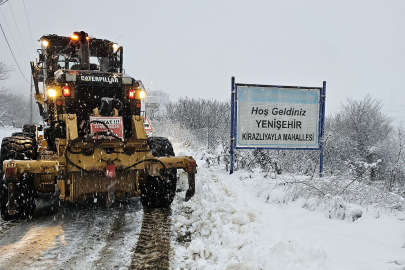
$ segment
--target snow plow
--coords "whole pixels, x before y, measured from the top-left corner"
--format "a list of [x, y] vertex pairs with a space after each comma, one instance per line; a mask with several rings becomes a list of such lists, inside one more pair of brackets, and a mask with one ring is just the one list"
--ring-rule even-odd
[[[141, 103], [146, 91], [141, 82], [125, 74], [123, 67], [123, 48], [108, 40], [89, 37], [86, 32], [75, 32], [70, 36], [46, 35], [40, 38], [41, 46], [37, 63], [31, 62], [31, 67], [36, 99], [45, 127], [34, 125], [24, 125], [22, 132], [13, 133], [11, 137], [2, 138], [0, 154], [0, 205], [1, 215], [4, 220], [15, 219], [24, 219], [32, 215], [35, 209], [35, 197], [45, 193], [59, 193], [60, 200], [74, 203], [83, 201], [91, 197], [104, 196], [109, 207], [117, 197], [122, 199], [139, 196], [144, 207], [155, 208], [170, 207], [176, 193], [177, 169], [182, 169], [188, 173], [189, 186], [185, 199], [189, 200], [194, 194], [196, 163], [191, 156], [175, 157], [171, 142], [165, 137], [147, 137], [144, 127], [144, 118], [141, 111]], [[43, 93], [39, 89], [39, 83], [43, 84]]]

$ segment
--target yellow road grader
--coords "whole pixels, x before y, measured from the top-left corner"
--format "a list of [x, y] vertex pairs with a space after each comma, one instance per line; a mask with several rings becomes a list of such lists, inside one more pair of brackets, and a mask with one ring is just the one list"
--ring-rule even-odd
[[[122, 199], [139, 196], [144, 207], [161, 208], [170, 206], [175, 196], [177, 176], [177, 169], [182, 169], [188, 173], [189, 188], [186, 193], [186, 201], [194, 195], [195, 187], [196, 162], [191, 156], [175, 157], [172, 145], [168, 139], [163, 137], [147, 137], [144, 128], [144, 118], [141, 111], [141, 102], [146, 93], [141, 82], [125, 74], [123, 67], [123, 47], [108, 40], [89, 37], [87, 33], [80, 31], [69, 36], [47, 35], [40, 38], [41, 46], [36, 63], [31, 62], [31, 66], [36, 100], [46, 127], [34, 125], [24, 125], [22, 132], [16, 132], [2, 140], [0, 154], [0, 205], [1, 215], [4, 220], [15, 219], [24, 219], [33, 215], [35, 208], [35, 197], [47, 193], [59, 192], [60, 200], [76, 203], [84, 201], [90, 197], [103, 196], [108, 206], [117, 198]], [[39, 91], [39, 85], [42, 81], [43, 91]]]

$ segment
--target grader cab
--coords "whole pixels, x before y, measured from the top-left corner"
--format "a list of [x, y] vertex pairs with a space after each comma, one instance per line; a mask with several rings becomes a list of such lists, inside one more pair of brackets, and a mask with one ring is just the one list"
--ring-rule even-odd
[[[89, 37], [86, 32], [76, 32], [70, 36], [47, 35], [40, 38], [41, 47], [37, 63], [30, 62], [35, 90], [35, 95], [41, 116], [46, 124], [44, 128], [34, 125], [24, 125], [22, 132], [13, 133], [11, 137], [3, 138], [0, 155], [0, 208], [2, 219], [23, 219], [32, 215], [35, 209], [35, 197], [45, 193], [54, 193], [58, 191], [61, 200], [75, 203], [85, 200], [89, 197], [100, 196], [105, 197], [107, 205], [111, 205], [115, 198], [122, 199], [139, 196], [144, 207], [158, 208], [170, 206], [175, 196], [177, 176], [177, 169], [183, 169], [188, 173], [189, 185], [186, 195], [186, 201], [194, 195], [196, 163], [192, 157], [175, 157], [172, 145], [168, 139], [163, 137], [147, 137], [144, 128], [144, 118], [141, 113], [141, 102], [146, 93], [141, 82], [125, 74], [123, 67], [123, 48], [108, 40]], [[43, 91], [39, 91], [39, 85], [42, 81]], [[39, 135], [39, 131], [43, 131], [43, 135]]]

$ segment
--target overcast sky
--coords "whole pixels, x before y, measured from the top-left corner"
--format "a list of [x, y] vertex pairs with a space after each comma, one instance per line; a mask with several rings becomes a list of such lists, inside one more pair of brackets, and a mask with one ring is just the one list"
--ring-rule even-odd
[[[114, 40], [124, 47], [124, 66], [127, 74], [142, 80], [148, 90], [162, 90], [170, 94], [172, 100], [182, 96], [225, 99], [230, 97], [231, 76], [236, 76], [236, 82], [283, 85], [322, 86], [322, 81], [327, 81], [327, 113], [334, 112], [347, 97], [359, 99], [370, 93], [373, 97], [383, 100], [385, 106], [403, 106], [405, 95], [405, 0], [377, 1], [354, 0], [342, 1], [315, 0], [251, 1], [193, 1], [189, 0], [179, 1], [119, 1], [76, 1], [24, 0], [34, 42], [32, 42], [22, 0], [10, 0], [1, 6], [0, 21], [19, 64], [26, 78], [30, 78], [29, 62], [35, 59], [39, 45], [38, 39], [45, 34], [55, 34], [68, 36], [73, 32], [79, 30], [88, 32], [90, 36]], [[28, 95], [29, 87], [19, 72], [3, 37], [0, 33], [0, 61], [14, 66], [13, 76], [4, 85], [15, 91], [19, 91]], [[10, 3], [20, 32], [22, 43], [11, 12]]]

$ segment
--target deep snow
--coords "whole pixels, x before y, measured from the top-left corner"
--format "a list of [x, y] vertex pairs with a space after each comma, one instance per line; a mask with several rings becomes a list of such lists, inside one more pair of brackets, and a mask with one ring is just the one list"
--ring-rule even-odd
[[[353, 222], [349, 220], [330, 219], [320, 210], [311, 211], [303, 208], [306, 200], [300, 199], [285, 205], [282, 199], [285, 194], [282, 188], [272, 189], [276, 181], [285, 176], [279, 174], [276, 179], [263, 178], [259, 172], [251, 173], [239, 170], [232, 175], [225, 171], [225, 164], [207, 166], [206, 160], [198, 160], [198, 173], [196, 177], [196, 195], [188, 202], [183, 202], [184, 194], [178, 194], [172, 207], [173, 211], [173, 235], [172, 242], [174, 253], [172, 264], [173, 269], [222, 269], [233, 270], [252, 269], [279, 270], [290, 269], [294, 270], [307, 269], [366, 270], [405, 269], [405, 215], [401, 213], [385, 213], [372, 208], [366, 209], [359, 206], [351, 205], [355, 210], [362, 209], [363, 213], [361, 217]], [[193, 153], [183, 149], [180, 155], [194, 155], [196, 159], [201, 159], [203, 152]], [[181, 179], [186, 179], [185, 173]]]
[[[225, 164], [207, 166], [206, 161], [202, 159], [204, 151], [192, 151], [179, 144], [174, 144], [176, 155], [191, 155], [197, 159], [198, 171], [196, 178], [196, 195], [188, 202], [184, 202], [185, 191], [177, 193], [172, 209], [172, 236], [171, 243], [173, 249], [171, 263], [172, 269], [206, 269], [249, 270], [253, 269], [278, 270], [324, 269], [339, 270], [396, 270], [405, 269], [405, 215], [401, 213], [385, 213], [372, 208], [366, 209], [352, 204], [353, 209], [360, 209], [364, 212], [361, 217], [353, 222], [349, 220], [329, 219], [325, 213], [318, 210], [312, 211], [302, 208], [306, 201], [301, 199], [287, 204], [283, 203], [284, 191], [279, 188], [273, 190], [274, 183], [287, 176], [281, 175], [274, 179], [264, 178], [259, 171], [252, 173], [238, 171], [231, 175], [225, 171]], [[59, 245], [59, 249], [50, 249], [59, 254], [63, 245], [70, 246], [70, 252], [77, 253], [78, 261], [88, 269], [94, 266], [94, 258], [90, 258], [91, 252], [80, 259], [81, 250], [74, 250], [74, 241], [68, 237], [61, 235], [66, 243]], [[122, 254], [120, 269], [125, 269], [131, 255], [128, 247], [136, 244], [139, 232], [132, 232], [119, 236], [127, 238], [128, 246], [114, 247], [120, 253], [126, 249], [125, 255]], [[180, 178], [179, 187], [185, 190], [187, 186], [187, 175], [179, 170]], [[0, 138], [11, 135], [14, 130], [0, 129]], [[140, 224], [140, 213], [135, 213], [130, 224]], [[87, 231], [92, 225], [82, 227]], [[50, 252], [44, 252], [43, 256], [48, 256]], [[82, 236], [80, 231], [75, 239]]]

